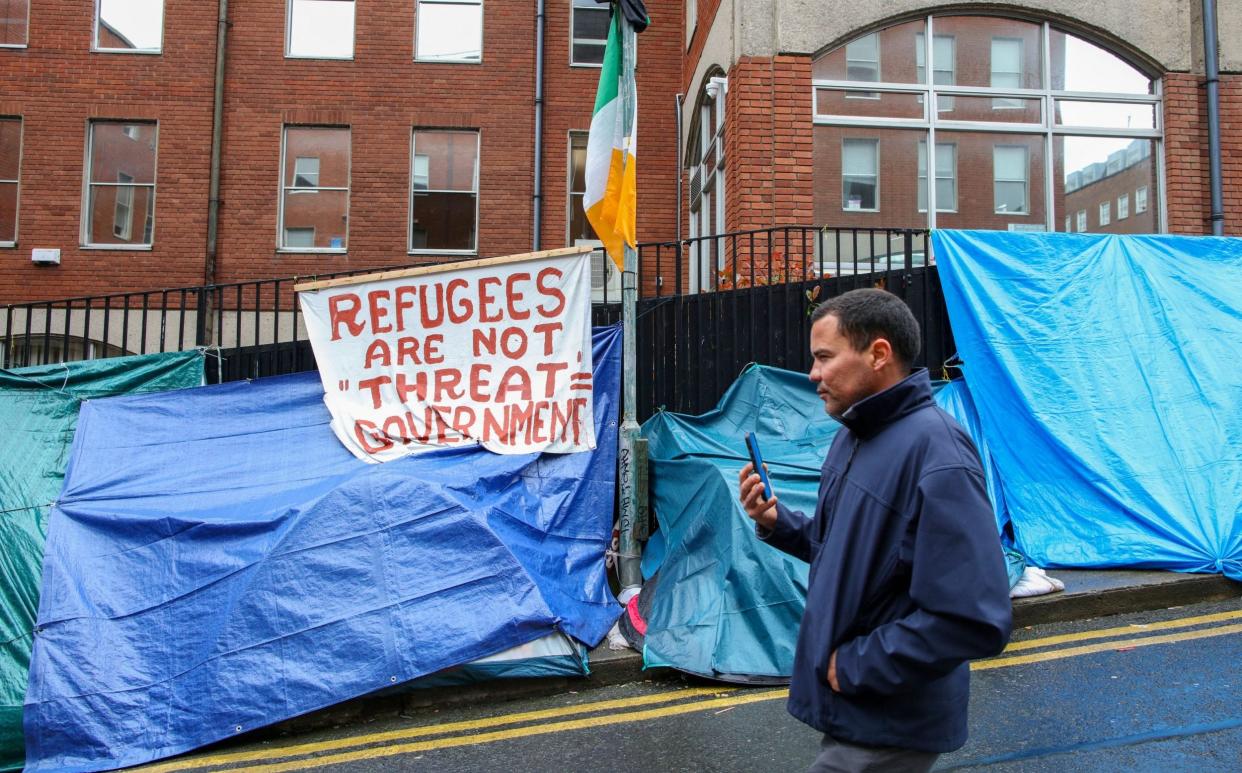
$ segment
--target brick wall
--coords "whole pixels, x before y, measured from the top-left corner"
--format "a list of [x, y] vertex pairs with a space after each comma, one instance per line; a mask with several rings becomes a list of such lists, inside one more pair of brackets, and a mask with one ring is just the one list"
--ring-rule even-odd
[[[1169, 232], [1187, 234], [1211, 234], [1206, 92], [1200, 77], [1184, 73], [1169, 73], [1164, 76], [1165, 121], [1166, 199], [1168, 210]], [[1242, 235], [1242, 75], [1221, 75], [1220, 95], [1221, 142], [1224, 215], [1224, 230], [1227, 235]]]
[[[814, 188], [812, 116], [810, 100], [811, 62], [807, 56], [778, 56], [773, 58], [744, 56], [730, 71], [725, 134], [726, 170], [726, 230], [733, 231], [765, 228], [781, 225], [805, 225], [813, 222]], [[767, 274], [769, 260], [780, 257], [766, 244], [753, 246], [756, 274]], [[738, 273], [749, 274], [750, 240], [738, 245]]]
[[[32, 3], [27, 49], [0, 49], [0, 114], [23, 118], [20, 205], [17, 246], [0, 249], [0, 302], [64, 297], [70, 295], [200, 283], [205, 245], [216, 12], [214, 3], [167, 3], [162, 55], [91, 53], [93, 0], [67, 0], [55, 3]], [[159, 121], [156, 239], [153, 249], [98, 250], [80, 248], [86, 128], [90, 119]], [[58, 268], [31, 265], [31, 248], [60, 248], [62, 263]]]
[[[357, 4], [353, 60], [287, 59], [284, 55], [286, 3], [267, 0], [232, 0], [229, 28], [216, 282], [301, 275], [408, 262], [409, 227], [411, 130], [417, 128], [469, 129], [480, 134], [478, 254], [484, 256], [528, 251], [533, 239], [535, 30], [534, 5], [522, 0], [485, 0], [481, 64], [414, 62], [415, 1], [385, 0]], [[0, 115], [20, 116], [24, 123], [18, 246], [0, 249], [0, 302], [199, 284], [204, 279], [217, 4], [167, 3], [161, 55], [91, 53], [93, 2], [74, 0], [32, 8], [28, 48], [0, 50]], [[90, 118], [159, 121], [155, 238], [150, 250], [79, 249], [86, 126]], [[286, 124], [350, 127], [348, 251], [335, 254], [278, 251], [281, 133]], [[671, 239], [674, 235], [675, 116], [672, 98], [677, 86], [684, 34], [681, 2], [656, 0], [647, 4], [653, 25], [639, 37], [639, 239]], [[545, 44], [544, 189], [541, 248], [566, 245], [568, 132], [588, 129], [600, 69], [569, 66], [570, 1], [548, 0]], [[60, 247], [63, 263], [58, 269], [31, 266], [32, 247]]]

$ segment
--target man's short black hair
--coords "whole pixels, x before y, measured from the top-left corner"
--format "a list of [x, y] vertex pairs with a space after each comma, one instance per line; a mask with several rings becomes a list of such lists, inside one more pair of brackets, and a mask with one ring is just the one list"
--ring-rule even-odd
[[884, 338], [889, 342], [897, 360], [907, 367], [912, 365], [921, 348], [921, 338], [919, 324], [905, 302], [891, 293], [878, 289], [856, 289], [830, 299], [817, 306], [811, 316], [812, 325], [828, 315], [836, 317], [838, 329], [855, 351], [864, 352], [876, 338]]

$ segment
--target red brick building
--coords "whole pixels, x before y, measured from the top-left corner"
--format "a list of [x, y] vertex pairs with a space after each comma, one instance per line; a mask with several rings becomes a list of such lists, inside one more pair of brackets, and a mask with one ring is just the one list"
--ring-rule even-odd
[[[217, 80], [218, 3], [174, 4], [156, 0], [0, 0], [0, 299], [0, 303], [322, 272], [565, 246], [592, 236], [579, 211], [582, 156], [598, 74], [607, 14], [591, 0], [545, 0], [542, 98], [536, 98], [537, 3], [506, 0], [235, 0], [228, 2], [223, 77]], [[1202, 29], [1195, 0], [1154, 0], [1142, 15], [1125, 0], [1102, 0], [1087, 6], [1065, 0], [937, 6], [899, 0], [809, 4], [787, 0], [650, 0], [651, 27], [639, 37], [639, 240], [667, 240], [790, 224], [872, 228], [937, 227], [1199, 233], [1209, 232], [1208, 159]], [[1236, 0], [1218, 3], [1226, 233], [1241, 232], [1242, 176], [1242, 13]], [[730, 256], [699, 243], [683, 276], [692, 291], [713, 287]], [[215, 86], [221, 90], [218, 225], [213, 256], [209, 232]], [[59, 265], [34, 265], [34, 250], [59, 250]], [[642, 266], [642, 288], [652, 291], [657, 270]]]

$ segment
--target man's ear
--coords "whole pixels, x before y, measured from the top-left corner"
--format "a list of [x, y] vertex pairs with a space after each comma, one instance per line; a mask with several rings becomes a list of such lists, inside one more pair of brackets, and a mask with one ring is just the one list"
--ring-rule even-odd
[[872, 368], [877, 371], [881, 370], [885, 367], [892, 361], [894, 356], [891, 344], [885, 338], [876, 338], [872, 342], [869, 348], [869, 353], [871, 357], [870, 363]]

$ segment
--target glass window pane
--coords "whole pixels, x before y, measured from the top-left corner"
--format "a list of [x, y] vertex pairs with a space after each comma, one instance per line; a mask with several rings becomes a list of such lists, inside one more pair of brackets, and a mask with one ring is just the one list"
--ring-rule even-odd
[[[938, 143], [936, 145], [936, 166], [935, 175], [937, 201], [936, 199], [937, 212], [951, 212], [957, 210], [956, 163], [956, 147], [952, 143]], [[926, 141], [920, 141], [918, 148], [918, 206], [921, 212], [927, 210], [927, 174]]]
[[478, 134], [474, 132], [419, 131], [414, 134], [414, 147], [416, 156], [427, 156], [427, 187], [431, 190], [475, 191], [475, 187], [478, 140]]
[[288, 46], [287, 55], [295, 57], [340, 58], [352, 58], [354, 46], [355, 4], [352, 0], [291, 0], [289, 8]]
[[918, 83], [915, 55], [915, 37], [925, 31], [925, 23], [922, 19], [885, 28], [878, 32], [864, 35], [819, 57], [813, 64], [813, 75], [814, 79], [853, 80], [863, 82], [884, 81], [894, 83]]
[[[955, 57], [955, 40], [953, 36], [936, 34], [934, 38], [933, 65], [934, 83], [938, 85], [953, 85], [955, 81], [956, 64]], [[916, 80], [921, 83], [925, 81], [924, 69], [926, 52], [925, 47], [925, 36], [919, 32], [915, 39], [915, 53], [917, 73]]]
[[583, 196], [579, 194], [571, 195], [570, 204], [570, 213], [569, 236], [570, 242], [574, 243], [580, 240], [587, 240], [598, 241], [597, 235], [586, 216], [583, 207]]
[[329, 127], [288, 127], [285, 132], [284, 185], [304, 187], [309, 180], [305, 178], [300, 182], [296, 179], [298, 172], [314, 168], [316, 179], [313, 185], [324, 188], [347, 188], [349, 184], [350, 160], [350, 132], [349, 128]]
[[599, 64], [603, 62], [604, 48], [609, 29], [609, 8], [592, 0], [574, 0], [573, 6], [572, 37], [572, 62], [576, 64]]
[[21, 119], [12, 118], [10, 119], [0, 119], [0, 181], [14, 181], [18, 179], [21, 143]]
[[313, 248], [315, 245], [315, 228], [297, 227], [285, 229], [284, 244], [284, 248]]
[[482, 6], [478, 4], [460, 4], [420, 2], [416, 24], [416, 58], [423, 60], [462, 61], [481, 61], [482, 33]]
[[437, 192], [433, 193], [418, 193], [414, 195], [412, 219], [411, 248], [417, 250], [475, 250], [475, 228], [476, 196], [472, 193], [457, 193]]
[[1052, 89], [1078, 92], [1131, 93], [1146, 94], [1153, 93], [1154, 84], [1152, 80], [1114, 54], [1073, 35], [1053, 29], [1050, 38]]
[[948, 115], [941, 113], [941, 117], [947, 120], [1042, 124], [1042, 100], [1037, 98], [1001, 98], [966, 96], [955, 96], [952, 113]]
[[1132, 103], [1115, 103], [1056, 100], [1056, 120], [1058, 125], [1065, 126], [1107, 128], [1150, 129], [1156, 127], [1156, 106], [1152, 104]]
[[1026, 149], [1022, 147], [1008, 146], [997, 146], [994, 153], [994, 172], [996, 180], [1026, 180], [1027, 164]]
[[847, 175], [864, 175], [875, 176], [877, 172], [877, 141], [869, 139], [846, 139], [842, 144], [843, 151], [842, 172]]
[[156, 138], [157, 131], [155, 124], [129, 124], [113, 122], [97, 122], [91, 124], [91, 182], [115, 182], [120, 174], [126, 174], [137, 184], [151, 184], [155, 182]]
[[9, 0], [0, 4], [0, 45], [27, 45], [29, 0]]
[[[1030, 88], [1040, 88], [1042, 79], [1042, 25], [1024, 21], [993, 16], [935, 16], [932, 23], [936, 37], [945, 36], [956, 40], [956, 61], [962, 64], [957, 68], [956, 83], [963, 86], [976, 87], [1000, 86]], [[1015, 75], [1017, 81], [1003, 84], [994, 83], [994, 75], [999, 65], [1003, 65], [1003, 72]], [[998, 40], [1009, 41], [1000, 44], [1002, 61], [997, 62], [995, 45]]]
[[161, 49], [163, 20], [163, 0], [98, 0], [98, 11], [96, 47], [102, 49], [157, 51]]
[[[1047, 229], [1044, 136], [1037, 134], [1007, 134], [937, 130], [937, 144], [945, 143], [954, 147], [955, 181], [966, 181], [956, 187], [956, 211], [937, 215], [937, 227], [1023, 231]], [[937, 199], [947, 185], [937, 181]], [[938, 208], [946, 207], [938, 199]]]
[[18, 183], [0, 183], [0, 242], [12, 242], [16, 240], [16, 235], [18, 192]]
[[[1066, 136], [1054, 138], [1054, 167], [1058, 170], [1062, 183], [1057, 193], [1057, 207], [1068, 215], [1082, 210], [1087, 218], [1080, 230], [1114, 233], [1156, 233], [1159, 229], [1159, 218], [1155, 206], [1148, 207], [1148, 190], [1156, 190], [1156, 165], [1153, 156], [1157, 148], [1155, 140]], [[1118, 211], [1107, 227], [1100, 226], [1098, 214], [1103, 203], [1118, 201]], [[1126, 215], [1122, 215], [1122, 201], [1125, 201]]]
[[298, 229], [313, 230], [314, 236], [312, 245], [303, 244], [293, 245], [282, 243], [282, 247], [298, 246], [325, 249], [345, 249], [347, 245], [348, 203], [348, 191], [332, 190], [318, 190], [311, 193], [289, 190], [284, 194], [283, 211], [283, 235]]
[[149, 186], [123, 185], [105, 185], [91, 184], [89, 192], [87, 234], [87, 243], [94, 245], [127, 245], [144, 246], [149, 244], [149, 234], [143, 226], [148, 217], [154, 214], [154, 189]]
[[588, 139], [588, 135], [583, 133], [571, 133], [570, 186], [571, 193], [585, 193], [585, 168]]
[[924, 115], [921, 95], [911, 94], [850, 91], [836, 89], [818, 88], [816, 92], [816, 113], [821, 116], [858, 117], [873, 117], [923, 119]]
[[300, 157], [295, 160], [295, 164], [293, 184], [294, 187], [307, 187], [311, 188], [318, 187], [319, 183], [319, 158], [315, 157]]

